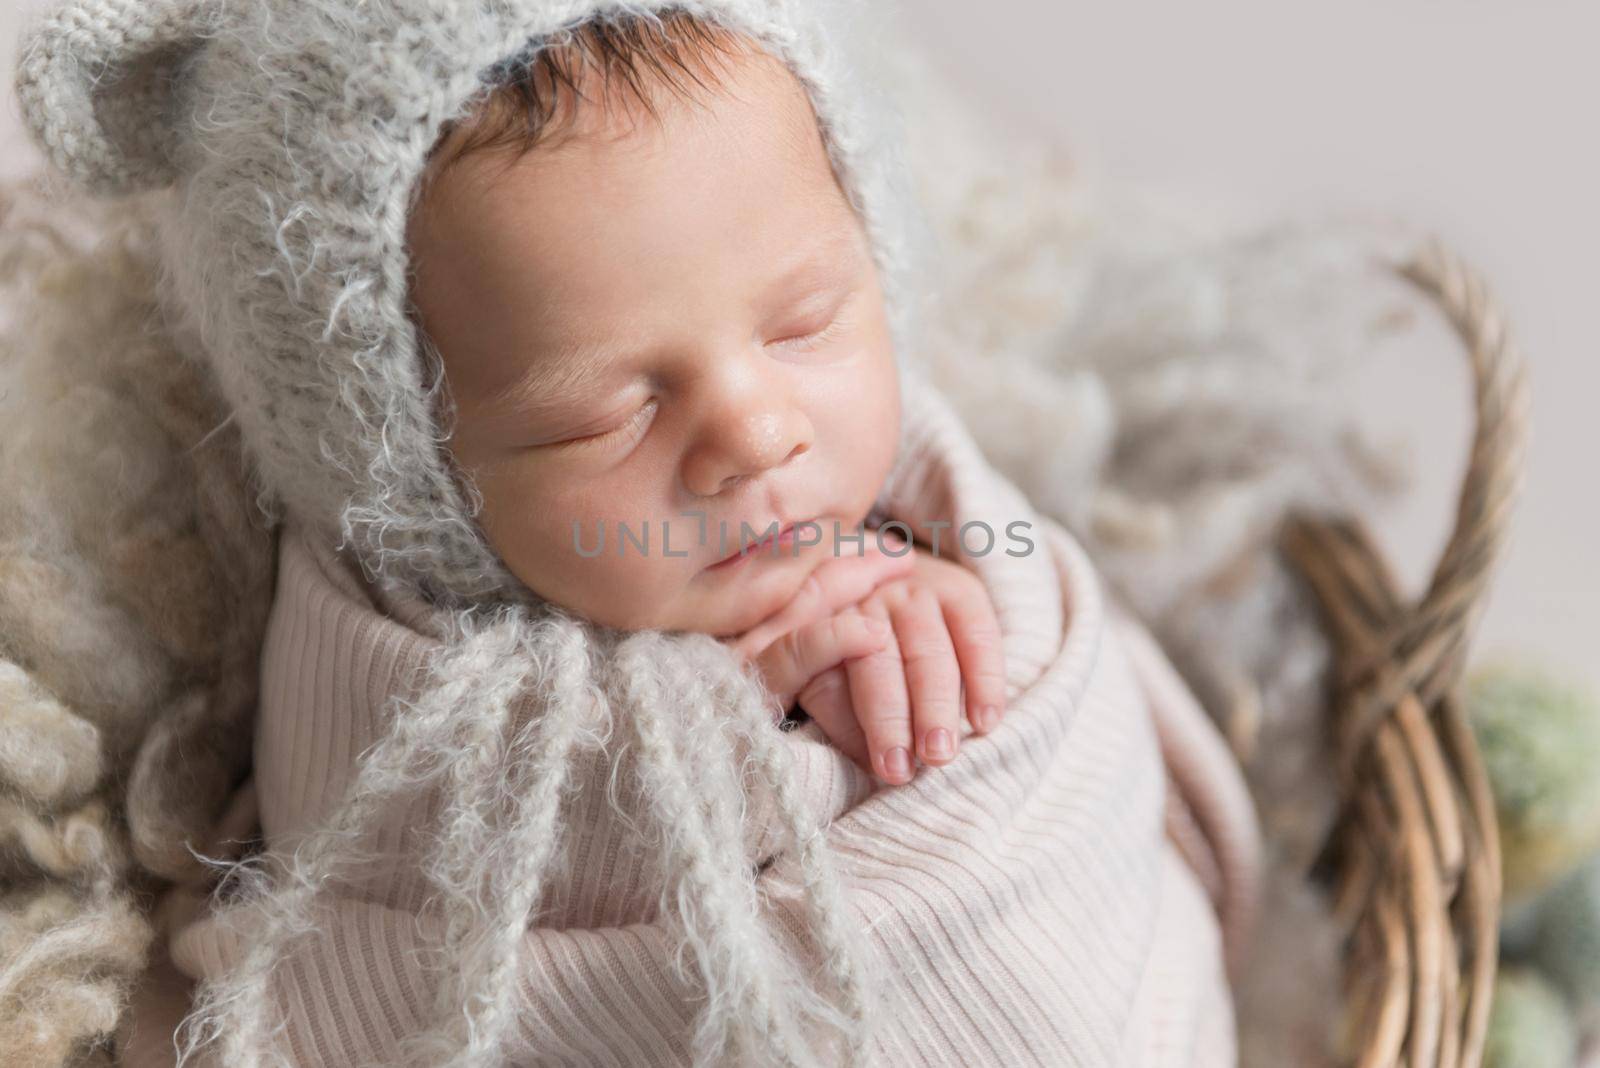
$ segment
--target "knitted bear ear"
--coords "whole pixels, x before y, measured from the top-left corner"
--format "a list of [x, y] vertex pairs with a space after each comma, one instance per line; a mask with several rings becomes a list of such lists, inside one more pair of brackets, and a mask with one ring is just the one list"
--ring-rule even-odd
[[179, 136], [177, 101], [185, 65], [204, 42], [204, 23], [213, 0], [70, 0], [47, 15], [24, 35], [14, 81], [25, 121], [47, 158], [76, 182], [99, 195], [115, 195], [168, 185], [176, 179], [174, 152]]

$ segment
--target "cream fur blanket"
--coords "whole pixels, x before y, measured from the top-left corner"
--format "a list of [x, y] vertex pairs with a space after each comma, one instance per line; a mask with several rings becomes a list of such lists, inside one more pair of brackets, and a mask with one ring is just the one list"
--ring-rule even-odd
[[[944, 547], [966, 523], [974, 550], [984, 549], [983, 526], [1002, 536], [992, 551], [962, 558], [987, 584], [1004, 631], [1010, 712], [1001, 730], [967, 740], [955, 765], [923, 771], [909, 787], [881, 789], [808, 726], [786, 736], [778, 767], [757, 764], [738, 798], [689, 799], [743, 813], [743, 856], [720, 877], [755, 871], [763, 926], [808, 975], [827, 973], [826, 949], [812, 937], [802, 877], [775, 785], [790, 774], [809, 825], [819, 826], [841, 878], [847, 928], [869, 943], [878, 995], [872, 1063], [963, 1066], [1036, 1064], [1233, 1065], [1237, 1052], [1222, 947], [1239, 964], [1256, 892], [1258, 832], [1243, 781], [1225, 744], [1141, 627], [1110, 599], [1077, 542], [992, 470], [937, 391], [919, 382], [907, 402], [908, 444], [878, 504], [881, 517], [906, 521], [925, 540], [929, 522], [949, 522]], [[684, 760], [752, 762], [761, 751], [745, 733], [770, 725], [702, 722], [729, 673], [724, 648], [708, 638], [679, 646], [641, 635], [594, 664], [596, 701], [584, 715], [553, 868], [516, 977], [521, 995], [513, 1064], [630, 1065], [689, 1064], [696, 1010], [708, 994], [682, 956], [668, 901], [653, 811], [674, 803], [637, 754], [657, 741], [626, 713], [640, 686], [671, 707], [672, 745]], [[488, 664], [437, 663], [451, 621], [418, 602], [380, 603], [352, 565], [290, 523], [282, 544], [277, 594], [266, 638], [251, 804], [271, 850], [286, 857], [333, 820], [352, 792], [369, 789], [394, 717], [418, 714], [431, 690], [497, 671]], [[284, 1008], [282, 1050], [295, 1066], [393, 1064], [402, 1036], [428, 1026], [438, 977], [421, 964], [447, 923], [425, 869], [444, 793], [425, 784], [393, 793], [349, 848], [374, 857], [329, 892], [317, 928], [278, 965], [272, 1001]], [[208, 916], [196, 901], [170, 914], [173, 961], [194, 978], [224, 977], [245, 959], [262, 921], [242, 904]], [[170, 1017], [150, 1005], [133, 1065], [170, 1065]], [[558, 694], [554, 676], [536, 676], [511, 722], [531, 739]], [[538, 748], [531, 740], [476, 773], [536, 790], [517, 765]], [[1002, 534], [1020, 521], [1034, 545], [1026, 555]], [[693, 820], [675, 816], [670, 825], [692, 836]]]

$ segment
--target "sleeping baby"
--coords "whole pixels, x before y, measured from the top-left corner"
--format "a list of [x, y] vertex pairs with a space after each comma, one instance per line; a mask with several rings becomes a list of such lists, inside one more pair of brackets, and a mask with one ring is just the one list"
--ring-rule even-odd
[[1144, 629], [1121, 608], [1076, 540], [991, 467], [947, 402], [917, 371], [915, 217], [890, 108], [864, 76], [881, 41], [864, 5], [802, 0], [601, 3], [596, 0], [260, 0], [245, 4], [70, 0], [28, 39], [18, 70], [19, 98], [38, 142], [58, 168], [96, 193], [157, 192], [162, 324], [212, 375], [278, 546], [276, 586], [262, 654], [251, 771], [208, 849], [258, 837], [259, 857], [218, 856], [222, 886], [177, 887], [162, 900], [160, 952], [119, 1041], [120, 1064], [323, 1065], [1233, 1065], [1232, 995], [1254, 901], [1257, 829], [1240, 773], [1210, 722]]
[[[610, 627], [694, 630], [732, 638], [784, 705], [794, 697], [835, 743], [893, 785], [909, 780], [915, 759], [940, 766], [955, 757], [964, 717], [980, 731], [996, 724], [1006, 696], [998, 626], [983, 585], [944, 541], [944, 556], [862, 528], [894, 462], [900, 427], [899, 382], [881, 286], [866, 235], [833, 171], [806, 92], [782, 62], [725, 31], [677, 14], [646, 34], [588, 27], [562, 49], [547, 49], [435, 148], [409, 232], [416, 309], [454, 406], [448, 447], [459, 470], [481, 493], [484, 532], [511, 570], [539, 595]], [[655, 534], [651, 546], [620, 542], [623, 529]]]

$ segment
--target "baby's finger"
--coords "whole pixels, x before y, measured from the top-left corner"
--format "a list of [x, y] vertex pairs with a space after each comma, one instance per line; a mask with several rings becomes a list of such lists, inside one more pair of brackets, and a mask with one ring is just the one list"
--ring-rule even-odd
[[960, 666], [965, 697], [967, 718], [975, 730], [986, 733], [997, 726], [1005, 709], [1006, 679], [1002, 634], [992, 602], [986, 591], [981, 589], [974, 592], [954, 595], [943, 600], [943, 612]]
[[958, 694], [961, 682], [960, 670], [949, 630], [938, 598], [924, 586], [897, 603], [891, 613], [896, 639], [905, 668], [912, 708], [913, 729], [917, 754], [925, 764], [938, 766], [948, 763], [955, 757], [960, 730], [961, 712]]
[[790, 632], [772, 643], [757, 657], [756, 665], [767, 687], [786, 710], [793, 705], [797, 693], [814, 677], [852, 658], [866, 655], [882, 648], [890, 635], [888, 623], [850, 612], [820, 620]]
[[[883, 649], [846, 664], [856, 716], [866, 738], [872, 770], [885, 782], [895, 786], [910, 780], [912, 773], [911, 751], [912, 747], [911, 713], [904, 668], [895, 639], [892, 634]], [[876, 599], [861, 608], [863, 613], [887, 619], [887, 609]]]
[[784, 607], [736, 639], [731, 645], [742, 658], [748, 659], [758, 654], [781, 635], [798, 629], [811, 622], [828, 617], [860, 601], [885, 581], [910, 573], [914, 566], [911, 551], [897, 557], [874, 549], [875, 539], [868, 534], [866, 552], [860, 557], [849, 555], [826, 561], [814, 570], [795, 597]]
[[815, 677], [802, 688], [798, 695], [798, 703], [817, 724], [831, 744], [866, 771], [871, 772], [865, 736], [859, 725], [851, 697], [846, 669], [839, 665]]

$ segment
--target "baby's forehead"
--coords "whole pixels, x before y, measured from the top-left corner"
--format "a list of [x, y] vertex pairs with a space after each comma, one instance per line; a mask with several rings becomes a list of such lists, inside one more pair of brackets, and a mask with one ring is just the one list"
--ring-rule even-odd
[[716, 121], [717, 105], [732, 99], [765, 112], [765, 121], [796, 136], [816, 136], [816, 116], [804, 86], [785, 62], [744, 34], [680, 12], [661, 20], [661, 27], [646, 31], [599, 19], [584, 25], [568, 41], [549, 45], [502, 65], [499, 80], [474, 103], [466, 116], [447, 125], [430, 154], [423, 192], [446, 172], [455, 172], [463, 160], [481, 164], [468, 169], [485, 174], [535, 152], [557, 162], [563, 148], [578, 142], [609, 144], [636, 142], [661, 133], [661, 113], [667, 109], [697, 113], [706, 121]]
[[547, 238], [562, 213], [588, 215], [606, 201], [629, 208], [648, 195], [661, 215], [626, 213], [636, 227], [656, 231], [682, 213], [699, 192], [719, 183], [743, 200], [748, 189], [760, 189], [774, 199], [770, 212], [806, 211], [815, 227], [842, 213], [855, 216], [805, 86], [784, 61], [743, 39], [727, 45], [688, 88], [640, 84], [641, 95], [630, 97], [624, 74], [586, 64], [570, 86], [556, 78], [556, 93], [570, 105], [539, 98], [539, 115], [573, 109], [554, 132], [528, 133], [540, 116], [508, 115], [506, 101], [520, 89], [504, 89], [479, 108], [472, 121], [451, 132], [420, 186], [409, 223], [413, 243], [470, 242], [495, 250], [516, 242], [518, 259]]

